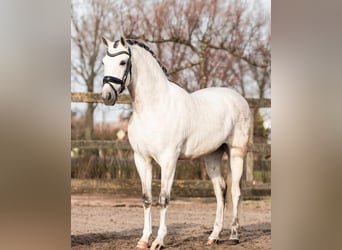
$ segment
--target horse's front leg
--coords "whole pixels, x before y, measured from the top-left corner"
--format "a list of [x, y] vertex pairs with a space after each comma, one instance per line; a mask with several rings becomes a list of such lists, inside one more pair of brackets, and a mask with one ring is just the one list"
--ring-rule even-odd
[[154, 250], [158, 250], [162, 248], [164, 244], [164, 239], [167, 233], [166, 216], [167, 210], [170, 200], [170, 195], [175, 173], [177, 158], [169, 159], [159, 163], [161, 167], [161, 191], [159, 199], [160, 211], [160, 224], [157, 237], [152, 244], [150, 249]]
[[144, 215], [144, 225], [143, 234], [137, 245], [137, 248], [144, 249], [148, 249], [148, 242], [150, 237], [152, 233], [151, 210], [152, 200], [152, 194], [151, 190], [152, 186], [152, 168], [151, 159], [147, 157], [142, 156], [136, 153], [135, 152], [134, 157], [135, 163], [141, 180], [142, 188], [143, 199]]

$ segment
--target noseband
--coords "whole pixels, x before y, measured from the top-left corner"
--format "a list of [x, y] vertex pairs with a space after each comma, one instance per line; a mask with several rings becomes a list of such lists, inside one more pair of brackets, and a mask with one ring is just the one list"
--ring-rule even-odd
[[114, 88], [112, 84], [120, 84], [120, 88], [118, 91], [119, 94], [123, 92], [125, 88], [125, 84], [128, 74], [129, 73], [131, 77], [131, 51], [129, 47], [128, 48], [128, 52], [126, 51], [122, 51], [112, 54], [107, 51], [107, 55], [110, 57], [114, 57], [123, 54], [128, 54], [129, 56], [129, 60], [128, 58], [126, 69], [125, 71], [122, 79], [116, 78], [118, 77], [108, 76], [104, 76], [103, 81], [103, 85], [107, 84], [111, 85], [110, 86], [114, 91], [117, 95], [117, 92], [115, 88]]

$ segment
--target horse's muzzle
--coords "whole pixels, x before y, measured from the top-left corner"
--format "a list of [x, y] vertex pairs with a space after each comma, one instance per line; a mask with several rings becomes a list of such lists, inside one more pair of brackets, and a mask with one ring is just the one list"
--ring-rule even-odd
[[117, 94], [116, 93], [109, 85], [110, 84], [105, 84], [103, 87], [101, 94], [102, 99], [105, 105], [112, 106], [116, 103], [117, 98]]

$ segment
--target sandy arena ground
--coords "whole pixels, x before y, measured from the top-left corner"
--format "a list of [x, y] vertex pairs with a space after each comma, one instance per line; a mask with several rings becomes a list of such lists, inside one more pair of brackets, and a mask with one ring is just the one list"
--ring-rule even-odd
[[[224, 227], [219, 244], [207, 246], [205, 244], [212, 229], [215, 216], [216, 206], [215, 198], [182, 198], [180, 199], [172, 200], [168, 210], [168, 216], [167, 220], [168, 228], [168, 234], [165, 239], [165, 249], [233, 249], [237, 250], [246, 249], [271, 249], [271, 203], [270, 199], [266, 199], [258, 201], [242, 201], [240, 208], [240, 244], [234, 246], [228, 245], [230, 216], [230, 205], [225, 209], [225, 220]], [[143, 226], [143, 211], [141, 199], [136, 198], [118, 197], [114, 195], [72, 195], [71, 200], [71, 239], [72, 249], [134, 249], [141, 235]], [[149, 243], [156, 237], [159, 223], [159, 206], [153, 206], [152, 213], [153, 233]]]

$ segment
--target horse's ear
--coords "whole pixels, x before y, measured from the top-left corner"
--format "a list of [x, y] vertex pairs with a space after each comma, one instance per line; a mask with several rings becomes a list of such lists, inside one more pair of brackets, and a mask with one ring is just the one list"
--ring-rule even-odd
[[123, 46], [127, 48], [127, 44], [126, 40], [124, 36], [121, 36], [120, 41]]
[[103, 36], [102, 35], [102, 40], [106, 47], [108, 48], [109, 40], [107, 39]]

